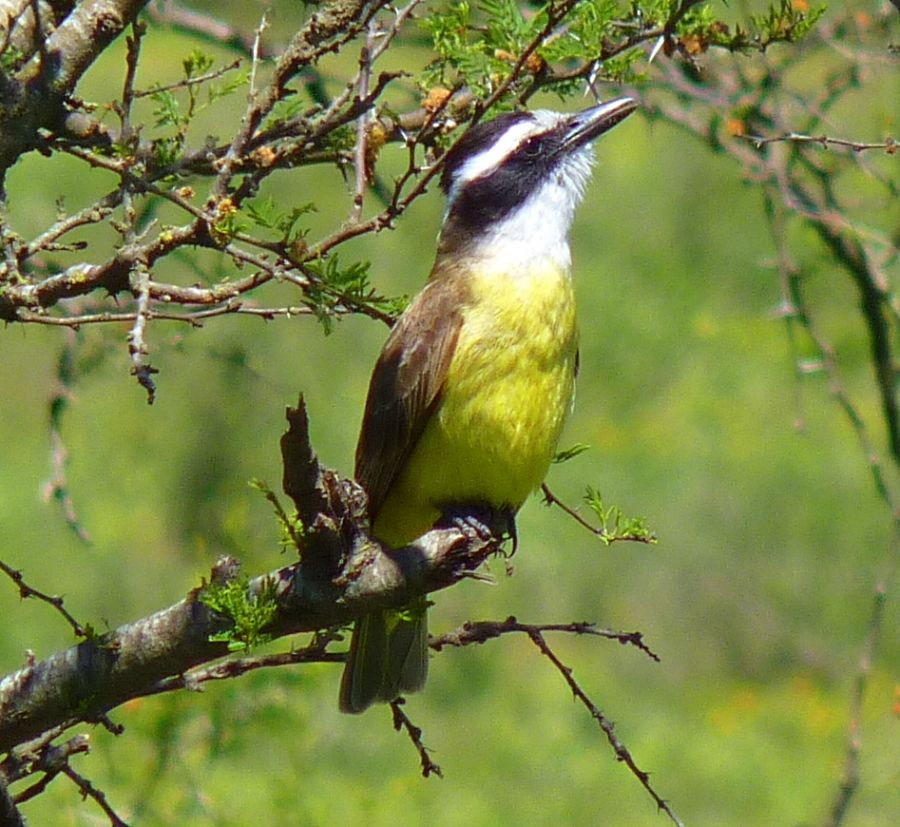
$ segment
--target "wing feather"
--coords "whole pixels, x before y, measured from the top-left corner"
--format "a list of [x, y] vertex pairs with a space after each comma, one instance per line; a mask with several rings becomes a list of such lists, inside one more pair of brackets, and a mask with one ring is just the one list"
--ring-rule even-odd
[[355, 477], [368, 490], [370, 517], [374, 521], [392, 486], [420, 436], [439, 398], [456, 346], [462, 321], [462, 307], [465, 297], [464, 286], [450, 274], [431, 280], [415, 299], [394, 327], [375, 366], [371, 380], [356, 455]]

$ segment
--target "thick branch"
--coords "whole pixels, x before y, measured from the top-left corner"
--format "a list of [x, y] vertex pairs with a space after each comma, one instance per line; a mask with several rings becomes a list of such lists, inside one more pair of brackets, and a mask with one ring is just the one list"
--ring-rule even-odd
[[[372, 609], [405, 606], [418, 596], [448, 587], [464, 578], [499, 549], [504, 525], [491, 525], [491, 515], [477, 515], [495, 534], [476, 535], [465, 523], [439, 525], [409, 546], [393, 550], [368, 537], [365, 515], [359, 513], [360, 490], [355, 483], [339, 478], [334, 472], [322, 468], [304, 478], [319, 481], [304, 495], [326, 504], [331, 513], [320, 513], [306, 528], [310, 553], [301, 562], [252, 579], [248, 589], [251, 598], [274, 591], [278, 612], [264, 632], [275, 637], [347, 624]], [[84, 642], [24, 668], [0, 681], [0, 752], [4, 752], [50, 728], [96, 718], [125, 701], [150, 693], [161, 681], [229, 653], [225, 642], [210, 642], [210, 637], [230, 627], [230, 621], [206, 607], [201, 587], [171, 607]], [[285, 450], [285, 465], [307, 462], [319, 467], [310, 447], [296, 448], [306, 436], [302, 402], [298, 410], [289, 410], [291, 448]], [[233, 578], [237, 565], [227, 557], [213, 571], [213, 584]], [[286, 467], [286, 478], [293, 479], [303, 475], [301, 470]], [[331, 543], [314, 542], [330, 531]], [[288, 492], [297, 498], [296, 487]]]
[[39, 50], [18, 74], [18, 80], [32, 88], [36, 81], [37, 86], [58, 96], [71, 94], [80, 78], [98, 56], [135, 18], [148, 0], [82, 0], [49, 36]]
[[[91, 719], [129, 700], [146, 694], [157, 682], [228, 654], [227, 644], [208, 640], [229, 625], [200, 602], [198, 589], [175, 605], [28, 666], [0, 681], [0, 753], [36, 736], [49, 727]], [[375, 608], [404, 606], [418, 596], [453, 585], [499, 548], [496, 539], [474, 540], [455, 527], [436, 528], [408, 547], [394, 551], [370, 543], [351, 556], [340, 576], [328, 582], [300, 563], [251, 580], [250, 593], [257, 594], [274, 582], [278, 595], [278, 612], [267, 632], [277, 637], [346, 623]]]
[[892, 350], [890, 326], [885, 316], [885, 297], [879, 288], [868, 265], [868, 256], [859, 241], [830, 222], [823, 220], [814, 225], [823, 241], [827, 244], [835, 258], [844, 265], [858, 289], [860, 296], [860, 306], [870, 337], [871, 359], [874, 367], [891, 454], [895, 463], [900, 463], [900, 413], [897, 400], [897, 379]]
[[38, 130], [61, 122], [65, 113], [64, 102], [73, 92], [82, 75], [105, 49], [135, 18], [147, 0], [84, 0], [76, 5], [55, 30], [51, 30], [53, 19], [32, 20], [30, 35], [33, 39], [30, 58], [4, 86], [3, 104], [0, 108], [0, 192], [5, 171], [23, 153], [34, 147]]
[[2, 774], [0, 774], [0, 827], [25, 827], [24, 820], [13, 802]]

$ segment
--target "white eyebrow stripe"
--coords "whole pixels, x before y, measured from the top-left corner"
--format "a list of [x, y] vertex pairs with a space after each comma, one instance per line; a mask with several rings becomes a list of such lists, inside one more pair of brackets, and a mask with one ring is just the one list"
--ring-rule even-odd
[[514, 124], [503, 133], [491, 146], [466, 160], [461, 166], [454, 176], [452, 185], [451, 200], [456, 194], [461, 186], [485, 174], [490, 170], [495, 168], [520, 145], [527, 136], [535, 132], [537, 124], [531, 118]]

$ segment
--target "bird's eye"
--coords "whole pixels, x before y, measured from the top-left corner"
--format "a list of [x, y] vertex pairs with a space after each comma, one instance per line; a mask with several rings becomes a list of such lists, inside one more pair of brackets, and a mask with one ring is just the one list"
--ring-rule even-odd
[[541, 143], [539, 137], [535, 136], [528, 139], [522, 147], [521, 152], [526, 156], [530, 158], [537, 157], [541, 151]]

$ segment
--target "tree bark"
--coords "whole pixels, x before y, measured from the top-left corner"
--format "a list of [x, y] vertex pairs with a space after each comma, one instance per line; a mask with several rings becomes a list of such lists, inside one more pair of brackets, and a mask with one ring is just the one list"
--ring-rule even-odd
[[[274, 637], [344, 625], [372, 610], [403, 607], [425, 594], [450, 586], [467, 576], [500, 548], [506, 524], [505, 516], [472, 512], [477, 522], [449, 519], [404, 548], [394, 550], [369, 537], [365, 497], [358, 485], [320, 466], [309, 444], [305, 409], [301, 400], [297, 409], [288, 408], [289, 429], [282, 439], [285, 491], [292, 497], [303, 520], [302, 561], [250, 580], [247, 591], [252, 600], [263, 593], [274, 594], [277, 608], [273, 621], [262, 631]], [[230, 620], [211, 610], [203, 601], [203, 585], [172, 606], [100, 636], [91, 637], [40, 662], [30, 664], [0, 680], [0, 754], [53, 728], [94, 720], [130, 699], [153, 693], [161, 681], [228, 654], [228, 643], [209, 639], [230, 627]], [[239, 565], [225, 556], [214, 566], [210, 584], [220, 586], [234, 579]]]

